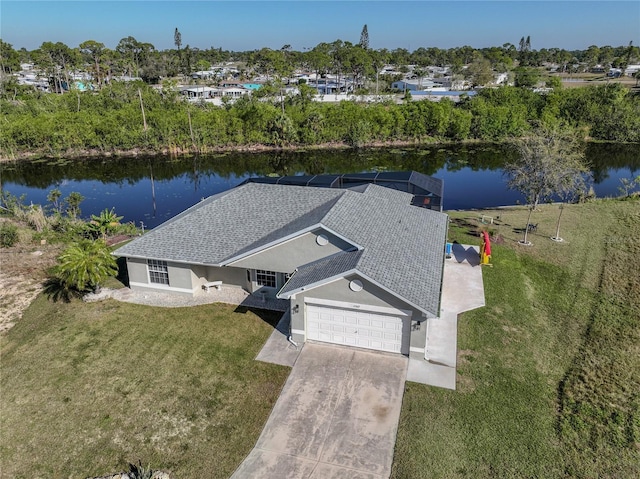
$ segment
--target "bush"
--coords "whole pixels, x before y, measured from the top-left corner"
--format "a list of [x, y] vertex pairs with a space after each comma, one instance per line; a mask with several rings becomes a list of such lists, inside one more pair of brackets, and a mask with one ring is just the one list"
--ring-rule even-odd
[[68, 246], [58, 258], [58, 264], [55, 269], [54, 274], [60, 285], [69, 290], [75, 290], [79, 292], [96, 291], [101, 283], [118, 272], [117, 263], [104, 241], [83, 239]]
[[0, 247], [6, 248], [14, 246], [18, 240], [18, 229], [16, 225], [9, 223], [3, 222], [0, 228]]
[[355, 123], [351, 124], [349, 128], [345, 139], [347, 143], [351, 146], [355, 148], [359, 148], [365, 145], [371, 138], [371, 124], [364, 120], [360, 120]]

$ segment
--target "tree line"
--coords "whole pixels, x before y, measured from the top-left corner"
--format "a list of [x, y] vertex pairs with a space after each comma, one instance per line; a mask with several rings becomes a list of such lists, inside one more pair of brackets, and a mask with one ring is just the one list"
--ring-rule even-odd
[[162, 78], [171, 78], [181, 74], [186, 75], [226, 62], [236, 62], [240, 67], [239, 74], [241, 78], [249, 78], [257, 73], [269, 75], [275, 73], [284, 76], [297, 69], [312, 71], [321, 74], [349, 75], [362, 85], [364, 78], [374, 78], [385, 64], [395, 65], [399, 72], [407, 72], [407, 65], [414, 65], [420, 69], [430, 66], [449, 67], [453, 74], [463, 74], [465, 66], [476, 62], [487, 63], [494, 71], [507, 72], [515, 68], [538, 67], [551, 63], [557, 65], [560, 71], [574, 72], [600, 65], [623, 68], [640, 58], [640, 48], [631, 44], [627, 46], [590, 46], [585, 50], [570, 50], [555, 48], [535, 50], [532, 46], [530, 37], [523, 37], [517, 45], [511, 43], [480, 49], [466, 46], [444, 49], [433, 47], [420, 47], [413, 51], [404, 48], [388, 49], [370, 49], [369, 44], [369, 32], [365, 24], [358, 43], [340, 40], [320, 43], [313, 48], [297, 51], [286, 45], [279, 49], [264, 48], [248, 51], [231, 51], [213, 47], [203, 49], [183, 44], [182, 36], [177, 27], [174, 32], [174, 49], [157, 50], [152, 43], [137, 40], [134, 36], [123, 37], [113, 50], [96, 40], [87, 40], [72, 48], [62, 42], [43, 42], [39, 48], [29, 51], [24, 48], [15, 50], [12, 45], [0, 39], [0, 65], [3, 73], [19, 72], [21, 63], [31, 63], [51, 77], [60, 80], [71, 71], [80, 70], [88, 71], [99, 88], [111, 77], [125, 75], [142, 78], [146, 83], [156, 83]]
[[101, 152], [116, 152], [136, 149], [204, 152], [250, 145], [278, 147], [342, 144], [359, 147], [375, 143], [399, 141], [421, 143], [464, 140], [501, 141], [524, 136], [538, 126], [562, 126], [580, 130], [583, 137], [611, 142], [640, 142], [640, 96], [616, 83], [572, 89], [558, 89], [543, 95], [517, 86], [486, 89], [457, 103], [444, 99], [439, 102], [405, 100], [402, 104], [390, 102], [368, 104], [345, 101], [338, 103], [323, 103], [312, 101], [312, 94], [303, 88], [297, 95], [261, 98], [246, 96], [234, 103], [219, 107], [204, 103], [194, 104], [182, 101], [176, 89], [157, 90], [141, 82], [115, 82], [94, 93], [57, 95], [43, 94], [29, 95], [17, 100], [0, 99], [4, 131], [0, 138], [0, 152], [4, 158], [17, 157], [24, 153], [51, 155], [89, 150]]

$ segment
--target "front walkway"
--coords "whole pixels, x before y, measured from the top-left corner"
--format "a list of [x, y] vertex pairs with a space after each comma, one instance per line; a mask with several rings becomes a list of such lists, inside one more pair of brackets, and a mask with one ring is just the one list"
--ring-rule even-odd
[[165, 292], [134, 290], [129, 288], [113, 289], [104, 288], [98, 293], [87, 294], [83, 299], [88, 302], [111, 298], [121, 301], [152, 306], [169, 307], [185, 307], [216, 303], [224, 303], [243, 306], [249, 308], [263, 309], [281, 311], [287, 311], [290, 301], [271, 298], [263, 298], [255, 295], [251, 295], [243, 289], [223, 285], [220, 289], [212, 288], [207, 292], [199, 291], [193, 296], [176, 294], [171, 292]]
[[445, 261], [440, 317], [428, 320], [425, 360], [410, 359], [406, 380], [450, 389], [456, 389], [457, 333], [457, 320], [460, 313], [484, 306], [485, 302], [482, 274], [479, 258], [479, 248], [475, 246], [453, 244], [453, 257]]
[[293, 367], [301, 351], [303, 344], [296, 344], [289, 340], [290, 313], [288, 310], [280, 320], [257, 356], [256, 360], [269, 363]]

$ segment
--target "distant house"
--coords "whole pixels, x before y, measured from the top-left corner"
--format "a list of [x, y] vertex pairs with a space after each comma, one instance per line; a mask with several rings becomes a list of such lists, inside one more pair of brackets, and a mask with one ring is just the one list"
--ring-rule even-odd
[[210, 70], [204, 70], [202, 71], [197, 71], [192, 73], [191, 75], [193, 79], [212, 79], [218, 76], [218, 72]]
[[[247, 88], [234, 86], [217, 88], [204, 86], [184, 86], [180, 88], [180, 94], [192, 102], [203, 101], [220, 105], [222, 104], [220, 100], [225, 97], [232, 99], [236, 99], [245, 95], [250, 95], [252, 90]], [[230, 83], [228, 84], [236, 85], [236, 83]]]
[[223, 97], [238, 98], [242, 96], [250, 94], [250, 90], [241, 86], [234, 86], [232, 87], [222, 88], [221, 91]]
[[31, 64], [22, 64], [22, 66], [27, 65], [28, 69], [23, 69], [15, 75], [16, 78], [19, 85], [25, 85], [30, 86], [38, 90], [46, 92], [50, 90], [50, 85], [48, 80], [40, 77], [38, 73], [34, 71]]
[[311, 87], [316, 89], [319, 95], [327, 95], [343, 93], [348, 93], [353, 91], [353, 85], [351, 81], [342, 78], [339, 80], [336, 78], [328, 77], [326, 78], [310, 79], [307, 84]]
[[220, 83], [220, 87], [225, 88], [244, 88], [243, 83], [239, 81], [229, 80], [225, 80]]
[[420, 79], [408, 79], [397, 81], [392, 83], [391, 87], [393, 90], [404, 91], [410, 91], [412, 92], [432, 90], [441, 91], [445, 91], [450, 84], [450, 80], [446, 79], [441, 79], [435, 80], [431, 78], [424, 78]]
[[180, 87], [180, 94], [186, 97], [191, 100], [198, 99], [205, 99], [214, 98], [219, 89], [203, 86], [189, 86], [187, 87]]
[[258, 298], [277, 298], [285, 301], [291, 315], [290, 336], [296, 342], [317, 341], [389, 352], [424, 359], [429, 321], [439, 321], [448, 217], [440, 212], [411, 205], [413, 194], [374, 184], [362, 184], [357, 190], [277, 184], [246, 183], [227, 191], [210, 197], [114, 252], [116, 256], [126, 258], [130, 288], [137, 290], [189, 295], [208, 294], [202, 290], [212, 285], [224, 288], [241, 288]]

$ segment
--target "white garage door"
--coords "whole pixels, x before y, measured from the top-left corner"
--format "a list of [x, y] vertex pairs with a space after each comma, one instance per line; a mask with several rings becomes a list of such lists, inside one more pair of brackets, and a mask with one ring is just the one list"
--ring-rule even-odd
[[307, 339], [325, 342], [404, 354], [408, 354], [410, 337], [410, 322], [407, 315], [399, 311], [392, 313], [367, 310], [365, 305], [358, 309], [346, 306], [324, 305], [307, 303], [306, 307], [307, 327]]

